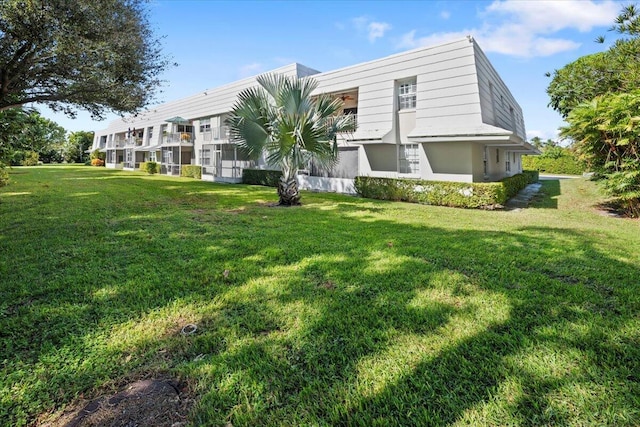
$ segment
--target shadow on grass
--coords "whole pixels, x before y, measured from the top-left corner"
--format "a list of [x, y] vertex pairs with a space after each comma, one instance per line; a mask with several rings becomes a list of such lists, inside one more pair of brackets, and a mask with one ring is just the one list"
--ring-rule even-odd
[[[20, 211], [29, 217], [30, 235], [11, 225], [10, 210], [0, 210], [0, 248], [13, 256], [0, 261], [3, 280], [0, 331], [3, 364], [0, 415], [16, 425], [31, 423], [38, 413], [65, 405], [78, 393], [94, 394], [97, 387], [123, 383], [131, 374], [143, 376], [169, 370], [196, 381], [201, 400], [193, 415], [196, 424], [442, 425], [459, 421], [490, 424], [633, 423], [638, 420], [638, 336], [629, 331], [638, 308], [638, 266], [605, 253], [593, 237], [574, 230], [532, 226], [502, 231], [466, 230], [392, 220], [386, 204], [333, 196], [339, 205], [327, 204], [322, 195], [305, 194], [306, 206], [290, 210], [261, 207], [255, 200], [274, 198], [273, 189], [154, 179], [144, 181], [132, 175], [98, 187], [102, 195], [89, 205], [84, 198], [57, 199], [56, 192], [70, 192], [68, 182], [36, 196]], [[181, 324], [198, 323], [198, 334], [185, 338], [179, 334]], [[87, 193], [92, 186], [78, 179], [72, 193]]]
[[533, 208], [537, 208], [558, 209], [558, 198], [561, 194], [560, 179], [545, 179], [540, 181], [542, 185], [539, 194], [535, 196], [530, 205]]

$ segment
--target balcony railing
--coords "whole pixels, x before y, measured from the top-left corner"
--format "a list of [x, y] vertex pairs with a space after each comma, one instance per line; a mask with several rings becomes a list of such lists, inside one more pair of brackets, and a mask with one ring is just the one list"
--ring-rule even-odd
[[193, 143], [193, 138], [192, 134], [188, 133], [168, 133], [163, 135], [162, 142], [165, 143]]
[[223, 140], [229, 140], [229, 128], [226, 126], [217, 127], [211, 128], [203, 132], [203, 141], [208, 142], [206, 141]]

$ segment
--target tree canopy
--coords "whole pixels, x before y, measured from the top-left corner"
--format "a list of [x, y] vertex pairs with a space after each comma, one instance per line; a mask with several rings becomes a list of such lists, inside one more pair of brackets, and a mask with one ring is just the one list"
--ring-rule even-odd
[[[549, 106], [566, 118], [573, 108], [584, 102], [588, 102], [600, 95], [611, 93], [625, 93], [640, 87], [640, 41], [638, 37], [638, 12], [634, 5], [624, 7], [611, 29], [625, 36], [615, 41], [611, 47], [606, 51], [584, 56], [560, 69], [553, 72], [553, 77], [548, 87], [547, 92], [550, 98]], [[598, 41], [604, 41], [603, 37]]]
[[634, 6], [626, 6], [617, 18], [612, 29], [628, 37], [619, 39], [605, 52], [581, 58], [556, 72], [548, 91], [551, 97], [551, 105], [565, 116], [567, 124], [561, 131], [562, 136], [573, 141], [575, 150], [586, 164], [605, 180], [605, 187], [624, 204], [626, 210], [634, 216], [640, 216], [640, 23], [640, 15]]
[[154, 99], [160, 84], [159, 76], [169, 64], [168, 59], [162, 55], [160, 41], [150, 29], [143, 0], [29, 0], [0, 0], [0, 111], [33, 103], [44, 103], [55, 111], [61, 111], [71, 116], [79, 109], [88, 110], [94, 118], [102, 118], [107, 111], [123, 114], [136, 112]]

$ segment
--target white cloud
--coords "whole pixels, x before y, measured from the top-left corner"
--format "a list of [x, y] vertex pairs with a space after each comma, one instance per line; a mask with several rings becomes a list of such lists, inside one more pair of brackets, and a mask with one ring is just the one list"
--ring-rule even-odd
[[443, 20], [447, 20], [449, 19], [451, 15], [450, 12], [446, 11], [442, 11], [440, 12], [440, 16]]
[[244, 65], [239, 68], [239, 77], [241, 78], [250, 77], [261, 73], [265, 71], [264, 66], [260, 63], [255, 62], [253, 63]]
[[583, 0], [549, 1], [544, 0], [532, 1], [496, 0], [479, 14], [484, 19], [481, 26], [462, 31], [437, 33], [422, 37], [416, 37], [416, 31], [413, 30], [403, 35], [397, 44], [397, 48], [412, 48], [437, 44], [462, 38], [466, 35], [473, 35], [485, 51], [526, 58], [548, 56], [561, 52], [577, 49], [581, 44], [569, 39], [552, 36], [560, 31], [570, 29], [582, 32], [589, 31], [598, 26], [608, 26], [618, 13], [619, 5], [611, 1], [599, 2]]
[[385, 22], [380, 22], [374, 21], [369, 17], [365, 16], [362, 16], [351, 19], [356, 30], [360, 33], [365, 34], [370, 42], [374, 43], [376, 39], [381, 38], [385, 35], [386, 32], [392, 28], [392, 26]]
[[527, 140], [531, 142], [531, 138], [538, 137], [544, 141], [549, 139], [554, 140], [559, 140], [559, 130], [527, 130]]

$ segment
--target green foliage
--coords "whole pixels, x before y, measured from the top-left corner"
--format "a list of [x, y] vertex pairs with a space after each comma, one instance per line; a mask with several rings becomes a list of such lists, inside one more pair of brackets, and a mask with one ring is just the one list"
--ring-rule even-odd
[[634, 173], [640, 161], [640, 89], [628, 93], [604, 95], [596, 98], [592, 101], [581, 105], [572, 110], [567, 119], [568, 125], [562, 129], [562, 135], [573, 139], [576, 151], [592, 170], [596, 172], [607, 180], [613, 180], [606, 185], [612, 195], [618, 197], [625, 202], [632, 214], [636, 214], [640, 206], [640, 199]]
[[4, 164], [0, 163], [0, 188], [9, 184], [9, 175]]
[[283, 184], [277, 186], [281, 205], [298, 205], [300, 198], [296, 179], [297, 171], [311, 160], [322, 167], [332, 167], [338, 159], [337, 135], [341, 132], [354, 130], [355, 123], [350, 116], [340, 114], [343, 104], [341, 99], [326, 94], [312, 95], [318, 84], [313, 78], [299, 79], [283, 75], [271, 74], [256, 77], [260, 86], [247, 89], [240, 93], [228, 120], [231, 138], [252, 159], [258, 159], [264, 152], [268, 166], [282, 170]]
[[26, 2], [18, 0], [3, 0], [0, 9], [0, 76], [0, 110], [30, 103], [44, 103], [54, 110], [74, 115], [76, 107], [89, 111], [94, 118], [103, 117], [105, 112], [134, 113], [152, 100], [160, 82], [158, 78], [168, 65], [167, 59], [160, 52], [160, 42], [153, 34], [147, 16], [144, 0], [117, 0], [101, 1], [87, 0], [65, 1], [37, 0]]
[[39, 155], [37, 152], [33, 151], [26, 151], [24, 154], [24, 158], [22, 162], [23, 167], [24, 166], [34, 166], [38, 165], [39, 159]]
[[242, 183], [247, 184], [268, 186], [269, 187], [277, 187], [279, 183], [282, 176], [282, 172], [278, 170], [274, 170], [256, 169], [244, 168], [242, 178]]
[[159, 167], [157, 162], [142, 162], [138, 165], [140, 170], [149, 174], [154, 174], [158, 173]]
[[42, 117], [37, 111], [14, 108], [0, 112], [0, 160], [15, 165], [19, 165], [25, 154], [20, 151], [36, 151], [39, 155], [39, 159], [44, 162], [61, 161], [60, 153], [63, 149], [66, 130], [54, 122]]
[[75, 162], [81, 163], [85, 161], [86, 154], [84, 153], [93, 145], [94, 132], [80, 131], [72, 132], [65, 143], [63, 148], [65, 161], [70, 163]]
[[539, 181], [539, 171], [535, 170], [523, 170], [522, 174], [526, 176], [527, 178], [527, 184], [530, 184], [535, 183]]
[[503, 204], [510, 196], [509, 191], [519, 185], [513, 181], [517, 179], [513, 177], [500, 182], [486, 183], [469, 183], [430, 181], [420, 180], [384, 178], [357, 176], [355, 180], [355, 187], [357, 194], [363, 197], [382, 200], [403, 201], [433, 205], [468, 208], [492, 208]]
[[106, 153], [104, 152], [102, 152], [98, 149], [96, 149], [91, 152], [90, 157], [91, 160], [95, 159], [99, 159], [103, 161], [106, 160]]
[[182, 165], [181, 170], [181, 176], [184, 177], [189, 177], [197, 179], [201, 179], [202, 167], [198, 165]]
[[575, 155], [564, 155], [557, 157], [533, 156], [526, 156], [522, 156], [522, 166], [527, 169], [539, 171], [544, 173], [572, 175], [581, 175], [585, 170], [585, 165]]

